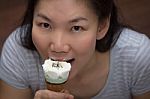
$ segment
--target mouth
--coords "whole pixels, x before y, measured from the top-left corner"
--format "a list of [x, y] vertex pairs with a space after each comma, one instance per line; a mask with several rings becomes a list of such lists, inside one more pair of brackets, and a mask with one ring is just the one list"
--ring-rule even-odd
[[72, 62], [76, 60], [74, 58], [72, 59], [65, 61], [71, 64], [74, 63]]
[[75, 62], [75, 59], [74, 58], [70, 59], [55, 59], [51, 58], [51, 60], [55, 61], [59, 61], [66, 62], [72, 64], [74, 60]]

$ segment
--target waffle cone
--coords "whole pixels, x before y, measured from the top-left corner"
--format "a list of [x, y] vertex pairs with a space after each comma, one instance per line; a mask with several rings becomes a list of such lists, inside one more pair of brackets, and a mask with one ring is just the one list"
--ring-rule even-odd
[[61, 92], [65, 89], [64, 88], [63, 84], [53, 84], [46, 82], [47, 89], [53, 91], [57, 92]]

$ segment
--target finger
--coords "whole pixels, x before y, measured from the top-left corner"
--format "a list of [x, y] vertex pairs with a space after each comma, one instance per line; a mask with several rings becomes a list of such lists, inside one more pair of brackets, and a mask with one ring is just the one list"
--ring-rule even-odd
[[55, 92], [47, 90], [40, 90], [36, 92], [34, 99], [74, 99], [73, 95], [72, 95], [65, 93]]
[[73, 95], [72, 95], [68, 93], [56, 92], [51, 91], [48, 93], [48, 97], [52, 99], [74, 99]]
[[35, 99], [42, 99], [42, 93], [39, 89], [39, 91], [36, 91], [34, 98]]

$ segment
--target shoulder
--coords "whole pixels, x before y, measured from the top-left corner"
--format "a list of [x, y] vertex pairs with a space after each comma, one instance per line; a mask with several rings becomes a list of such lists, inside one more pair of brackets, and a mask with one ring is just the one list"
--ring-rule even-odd
[[10, 34], [4, 43], [3, 49], [7, 50], [9, 47], [10, 45], [11, 48], [21, 46], [21, 36], [20, 38], [21, 31], [21, 27], [16, 28], [11, 34], [10, 32]]
[[120, 52], [120, 54], [123, 54], [127, 56], [127, 55], [135, 57], [133, 58], [136, 59], [140, 57], [141, 54], [142, 56], [149, 53], [150, 51], [150, 39], [144, 34], [134, 31], [130, 29], [125, 28], [120, 35], [119, 39], [118, 40], [113, 48], [113, 49], [116, 53], [116, 51]]
[[121, 66], [124, 66], [125, 70], [128, 70], [128, 73], [130, 73], [129, 77], [130, 79], [130, 84], [129, 84], [131, 88], [133, 94], [136, 95], [144, 93], [150, 91], [150, 84], [149, 86], [150, 80], [150, 45], [150, 39], [145, 35], [129, 29], [124, 29], [121, 34], [116, 44], [113, 49], [113, 50], [118, 58], [116, 59], [121, 60], [122, 63]]
[[138, 61], [138, 59], [143, 57], [144, 59], [144, 56], [150, 56], [149, 54], [150, 50], [150, 39], [144, 34], [134, 31], [130, 29], [125, 28], [122, 32], [116, 44], [116, 47], [120, 50], [122, 50], [122, 52], [128, 55], [129, 54], [134, 56], [134, 59]]
[[120, 47], [118, 48], [130, 46], [131, 47], [138, 47], [143, 45], [143, 43], [149, 43], [150, 41], [148, 37], [144, 34], [140, 33], [130, 29], [124, 28], [126, 29], [122, 29], [124, 30], [122, 31], [118, 40], [116, 44], [116, 46]]
[[123, 56], [123, 58], [127, 57], [130, 62], [131, 60], [137, 64], [138, 62], [139, 64], [139, 61], [144, 59], [150, 57], [150, 53], [149, 55], [150, 49], [150, 40], [146, 35], [132, 30], [125, 28], [120, 35], [120, 36], [113, 49], [114, 52], [120, 55], [117, 56]]
[[122, 64], [118, 66], [125, 68], [125, 71], [126, 69], [129, 74], [130, 72], [130, 76], [133, 75], [134, 75], [134, 78], [136, 77], [135, 75], [139, 75], [138, 73], [144, 74], [145, 73], [150, 73], [150, 55], [150, 39], [145, 35], [129, 29], [124, 29], [121, 34], [117, 42], [116, 41], [116, 45], [112, 48], [111, 53], [111, 57], [115, 62], [120, 63]]
[[6, 40], [4, 44], [4, 48], [6, 44], [7, 45], [13, 45], [11, 44], [18, 46], [22, 46], [21, 41], [22, 37], [21, 37], [25, 32], [25, 28], [23, 27], [19, 27], [17, 28], [11, 33], [10, 34]]
[[[18, 27], [20, 28], [18, 28], [13, 32], [12, 32], [6, 40], [2, 49], [1, 56], [1, 62], [4, 64], [14, 64], [14, 65], [18, 63], [18, 67], [19, 65], [18, 69], [19, 68], [23, 67], [21, 68], [27, 68], [28, 64], [31, 64], [28, 62], [33, 62], [31, 61], [35, 62], [38, 58], [39, 60], [39, 53], [38, 55], [37, 51], [28, 49], [23, 46], [22, 45], [21, 40], [21, 36], [20, 34], [25, 32], [23, 28], [23, 31], [22, 28]], [[19, 66], [20, 63], [21, 66]], [[25, 66], [27, 67], [24, 67]]]
[[36, 61], [39, 56], [38, 55], [36, 51], [33, 51], [26, 48], [22, 46], [21, 41], [20, 33], [23, 33], [20, 30], [20, 28], [18, 28], [13, 32], [12, 32], [6, 40], [2, 49], [0, 60], [0, 79], [4, 80], [6, 82], [10, 85], [14, 86], [18, 88], [24, 88], [28, 86], [28, 83], [27, 83], [29, 79], [28, 73], [29, 69], [32, 69], [30, 64]]
[[[36, 53], [37, 52], [26, 48], [22, 46], [22, 42], [21, 41], [22, 37], [26, 30], [24, 29], [27, 29], [23, 27], [19, 27], [11, 33], [6, 40], [3, 46], [2, 51], [2, 57], [4, 55], [8, 55], [8, 54], [13, 56], [10, 56], [16, 58], [14, 57], [18, 56], [16, 57], [25, 58], [26, 55], [35, 55]], [[16, 56], [14, 56], [15, 54]]]

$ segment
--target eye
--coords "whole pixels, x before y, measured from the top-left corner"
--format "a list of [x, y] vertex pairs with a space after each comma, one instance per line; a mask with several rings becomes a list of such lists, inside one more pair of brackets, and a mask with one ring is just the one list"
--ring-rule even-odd
[[40, 23], [39, 26], [44, 29], [51, 29], [51, 27], [49, 23]]
[[79, 32], [83, 30], [84, 29], [80, 26], [73, 26], [71, 30], [74, 32]]
[[44, 28], [49, 28], [51, 26], [47, 23], [44, 23], [40, 25]]

